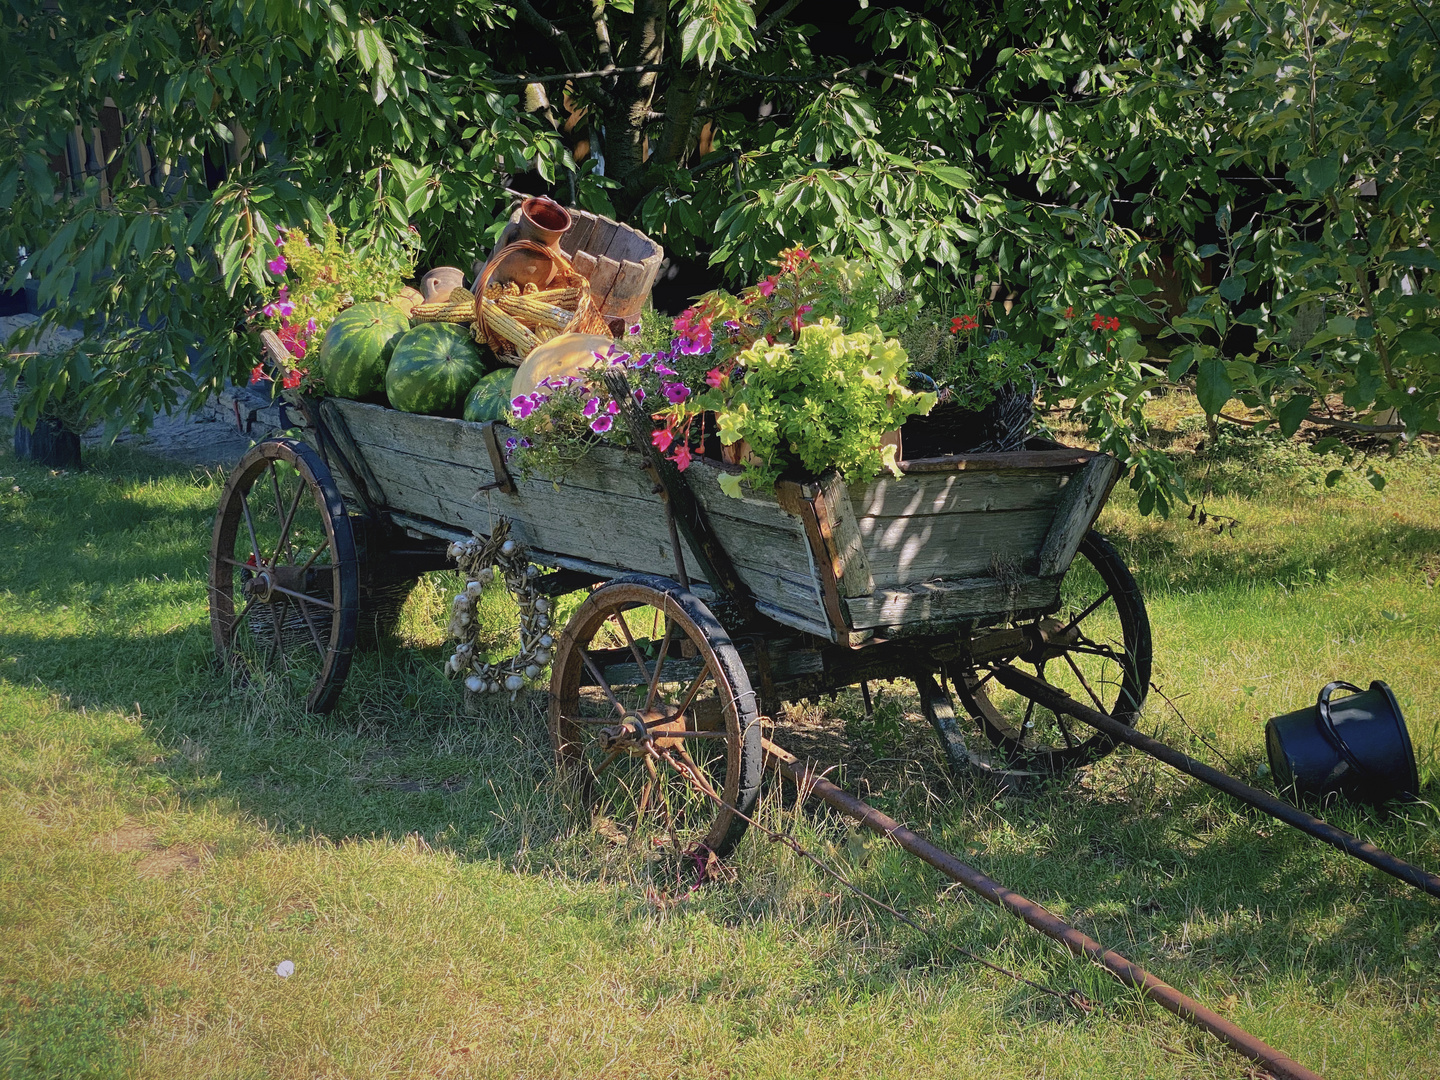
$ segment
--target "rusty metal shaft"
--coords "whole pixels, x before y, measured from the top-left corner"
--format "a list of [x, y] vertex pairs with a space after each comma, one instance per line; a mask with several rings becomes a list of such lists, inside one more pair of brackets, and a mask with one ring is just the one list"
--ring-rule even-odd
[[1440, 877], [1395, 856], [1269, 794], [1216, 769], [1077, 701], [1048, 683], [1009, 665], [999, 664], [993, 669], [996, 681], [1054, 711], [1075, 717], [1117, 741], [1125, 743], [1275, 818], [1331, 845], [1433, 896], [1440, 897]]
[[891, 840], [974, 893], [1017, 916], [1033, 928], [1064, 945], [1071, 953], [1099, 964], [1119, 980], [1191, 1024], [1205, 1030], [1247, 1058], [1264, 1066], [1279, 1080], [1322, 1080], [1318, 1075], [1151, 974], [1113, 950], [1109, 950], [1038, 903], [1012, 891], [827, 780], [791, 754], [767, 740], [764, 744], [769, 765], [794, 781], [802, 794], [813, 794], [838, 811]]

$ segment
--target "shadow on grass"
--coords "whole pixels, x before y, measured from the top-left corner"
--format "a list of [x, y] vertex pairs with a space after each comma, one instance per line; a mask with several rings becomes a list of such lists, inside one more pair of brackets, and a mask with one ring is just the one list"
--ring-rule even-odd
[[[34, 614], [23, 628], [0, 627], [0, 675], [69, 696], [75, 704], [131, 712], [138, 706], [148, 733], [169, 752], [152, 766], [188, 804], [234, 806], [288, 836], [345, 839], [415, 835], [460, 857], [586, 875], [574, 847], [562, 851], [578, 820], [553, 781], [541, 703], [530, 699], [473, 717], [459, 713], [454, 688], [439, 673], [441, 650], [382, 649], [359, 656], [337, 714], [323, 719], [235, 688], [214, 662], [202, 606], [205, 554], [218, 485], [194, 469], [163, 469], [143, 460], [68, 479], [6, 462], [22, 476], [24, 503], [0, 507], [0, 529], [11, 556], [0, 568], [0, 588]], [[1339, 856], [1263, 817], [1246, 815], [1209, 790], [1164, 779], [1117, 795], [1102, 782], [1135, 763], [1114, 758], [1099, 769], [1097, 785], [1073, 779], [1000, 804], [995, 791], [963, 782], [948, 805], [909, 804], [905, 795], [877, 799], [1013, 888], [1068, 910], [1081, 925], [1142, 963], [1156, 957], [1242, 975], [1299, 969], [1340, 984], [1355, 972], [1407, 981], [1416, 942], [1436, 937], [1437, 905], [1369, 870], [1336, 867]], [[1128, 539], [1125, 558], [1155, 588], [1176, 586], [1152, 567], [1188, 563], [1182, 580], [1209, 589], [1276, 582], [1276, 567], [1257, 565], [1253, 551], [1219, 545], [1198, 564], [1158, 533]], [[1317, 565], [1370, 570], [1383, 532], [1388, 559], [1440, 548], [1440, 529], [1384, 526], [1370, 520], [1281, 565], [1294, 576]], [[867, 887], [914, 911], [934, 909], [936, 880], [893, 853], [835, 857]], [[949, 942], [996, 947], [1016, 932], [1014, 922], [957, 904], [941, 917], [948, 936], [913, 949], [916, 966], [945, 961]], [[736, 855], [743, 881], [696, 895], [725, 919], [739, 923], [786, 909], [744, 882], [745, 866], [764, 862], [763, 841], [752, 837]], [[1335, 822], [1403, 855], [1422, 844], [1404, 820], [1342, 809]], [[39, 614], [73, 602], [80, 592], [90, 605], [74, 629]], [[817, 837], [844, 839], [848, 826], [816, 814]], [[164, 611], [175, 611], [175, 629], [141, 628]], [[158, 474], [164, 491], [125, 485]], [[133, 766], [133, 749], [111, 748]]]

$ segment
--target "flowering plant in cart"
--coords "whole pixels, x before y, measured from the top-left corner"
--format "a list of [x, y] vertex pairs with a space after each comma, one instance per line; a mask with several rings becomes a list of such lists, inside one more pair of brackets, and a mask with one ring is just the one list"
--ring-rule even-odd
[[719, 482], [729, 495], [740, 497], [742, 480], [754, 490], [769, 491], [784, 473], [817, 475], [832, 467], [848, 478], [868, 477], [884, 469], [896, 470], [896, 448], [884, 438], [910, 416], [928, 412], [936, 400], [934, 394], [913, 392], [906, 384], [907, 356], [895, 338], [888, 338], [872, 323], [847, 333], [840, 322], [848, 313], [835, 274], [838, 263], [813, 259], [803, 247], [781, 253], [776, 272], [736, 297], [720, 291], [707, 294], [675, 321], [674, 361], [694, 382], [666, 388], [667, 407], [655, 416], [663, 424], [653, 435], [654, 443], [682, 469], [686, 468], [701, 441], [705, 415], [712, 412], [721, 445], [741, 448], [742, 476], [724, 475]]
[[[328, 221], [321, 229], [317, 242], [313, 242], [304, 229], [296, 228], [282, 232], [278, 253], [265, 266], [276, 283], [276, 291], [262, 308], [251, 316], [256, 329], [272, 329], [293, 359], [304, 360], [317, 349], [332, 319], [341, 311], [358, 302], [389, 299], [399, 293], [405, 278], [414, 275], [414, 251], [383, 255], [349, 249], [345, 234]], [[277, 373], [284, 389], [319, 390], [319, 377], [312, 364], [288, 364], [282, 372], [272, 372], [259, 363], [251, 370], [250, 382], [272, 381]]]
[[629, 430], [619, 415], [619, 405], [611, 397], [601, 374], [607, 370], [624, 370], [633, 395], [643, 404], [663, 399], [675, 372], [664, 363], [663, 355], [630, 353], [617, 344], [605, 352], [595, 352], [592, 367], [578, 375], [552, 376], [542, 380], [533, 392], [515, 397], [510, 401], [511, 425], [519, 434], [505, 449], [523, 475], [535, 475], [556, 482], [594, 446], [603, 441], [624, 447], [630, 444]]

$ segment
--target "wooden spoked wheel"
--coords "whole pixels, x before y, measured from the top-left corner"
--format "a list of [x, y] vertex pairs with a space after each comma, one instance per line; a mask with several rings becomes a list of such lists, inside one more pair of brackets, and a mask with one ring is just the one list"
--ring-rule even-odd
[[1019, 656], [965, 665], [954, 678], [959, 698], [1012, 768], [1038, 772], [1059, 772], [1093, 762], [1114, 749], [1114, 742], [1075, 719], [1056, 712], [1030, 698], [1001, 686], [993, 675], [1000, 664], [1010, 664], [1049, 683], [1076, 700], [1132, 727], [1140, 715], [1151, 680], [1152, 642], [1149, 621], [1139, 587], [1115, 549], [1104, 537], [1092, 531], [1087, 534], [1062, 584], [1060, 610], [1043, 619], [1011, 624], [1028, 631], [1035, 645]]
[[759, 794], [762, 767], [762, 733], [755, 695], [739, 656], [726, 632], [704, 604], [675, 581], [651, 575], [630, 575], [600, 587], [577, 609], [557, 642], [550, 693], [550, 731], [561, 770], [583, 793], [596, 820], [624, 833], [628, 844], [650, 850], [669, 849], [677, 856], [727, 855], [742, 835]]
[[358, 600], [357, 565], [354, 536], [344, 503], [324, 462], [308, 444], [279, 438], [256, 445], [241, 460], [225, 484], [213, 532], [209, 581], [211, 626], [216, 652], [238, 683], [304, 700], [308, 709], [324, 714], [334, 707], [350, 667], [356, 632]]

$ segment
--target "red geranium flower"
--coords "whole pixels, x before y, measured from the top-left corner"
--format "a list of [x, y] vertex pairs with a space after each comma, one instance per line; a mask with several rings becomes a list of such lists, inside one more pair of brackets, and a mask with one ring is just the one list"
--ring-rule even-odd
[[973, 330], [978, 327], [978, 320], [973, 316], [966, 314], [952, 318], [951, 333], [956, 334]]
[[1074, 310], [1073, 306], [1068, 306], [1065, 311], [1064, 316], [1066, 319], [1070, 319], [1074, 317]]

